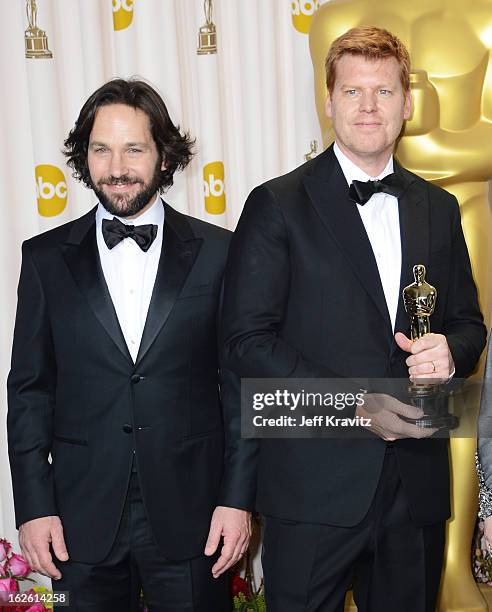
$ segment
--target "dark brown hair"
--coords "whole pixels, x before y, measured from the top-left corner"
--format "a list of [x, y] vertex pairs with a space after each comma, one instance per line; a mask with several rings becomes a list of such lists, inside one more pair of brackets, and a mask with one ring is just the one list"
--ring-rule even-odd
[[165, 161], [166, 167], [161, 173], [161, 181], [158, 191], [162, 191], [173, 184], [173, 176], [176, 170], [183, 170], [190, 161], [193, 155], [192, 147], [194, 142], [187, 133], [181, 134], [178, 126], [174, 125], [170, 117], [164, 102], [155, 89], [145, 82], [140, 80], [115, 79], [106, 83], [94, 92], [84, 104], [73, 128], [64, 142], [65, 148], [63, 152], [68, 159], [67, 163], [73, 170], [73, 176], [79, 180], [83, 181], [88, 187], [92, 187], [87, 160], [89, 140], [97, 110], [102, 106], [114, 104], [124, 104], [143, 111], [149, 118], [151, 132], [161, 159]]

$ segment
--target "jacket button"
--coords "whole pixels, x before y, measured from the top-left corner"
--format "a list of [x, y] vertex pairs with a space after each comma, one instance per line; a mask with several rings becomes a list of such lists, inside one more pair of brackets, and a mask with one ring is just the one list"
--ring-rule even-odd
[[129, 424], [124, 424], [122, 428], [124, 432], [128, 434], [132, 433], [133, 429], [131, 425]]
[[131, 376], [131, 380], [130, 378], [132, 384], [135, 384], [139, 383], [142, 377], [139, 375], [135, 374]]

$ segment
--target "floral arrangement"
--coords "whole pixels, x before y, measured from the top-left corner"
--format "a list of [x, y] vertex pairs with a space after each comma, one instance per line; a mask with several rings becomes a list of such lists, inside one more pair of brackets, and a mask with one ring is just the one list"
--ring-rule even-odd
[[483, 533], [483, 521], [478, 521], [475, 532], [472, 549], [472, 566], [475, 579], [478, 583], [485, 583], [492, 586], [492, 556], [488, 550]]
[[266, 612], [266, 607], [263, 585], [263, 581], [262, 581], [258, 590], [253, 590], [248, 581], [237, 575], [233, 575], [231, 583], [234, 607], [234, 612]]
[[252, 560], [249, 548], [245, 557], [245, 571], [243, 579], [238, 572], [232, 575], [231, 584], [231, 589], [234, 607], [234, 612], [266, 612], [266, 605], [262, 580], [258, 589], [255, 588], [255, 583], [252, 565]]
[[2, 601], [7, 597], [7, 593], [21, 593], [20, 588], [20, 583], [24, 581], [34, 582], [30, 575], [33, 571], [22, 555], [14, 553], [12, 547], [11, 543], [4, 539], [0, 539], [0, 612], [44, 612], [53, 608], [47, 607], [37, 601], [42, 594], [49, 591], [41, 587], [34, 587], [26, 591], [22, 591], [22, 600], [30, 603], [20, 603], [15, 606], [2, 606]]

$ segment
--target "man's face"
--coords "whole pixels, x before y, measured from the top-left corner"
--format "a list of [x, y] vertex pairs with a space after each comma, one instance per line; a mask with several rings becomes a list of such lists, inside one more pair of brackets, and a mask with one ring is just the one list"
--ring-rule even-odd
[[97, 111], [89, 140], [88, 155], [88, 166], [93, 188], [101, 203], [111, 214], [123, 217], [132, 217], [140, 214], [152, 200], [159, 187], [161, 170], [165, 168], [152, 137], [148, 116], [141, 110], [122, 104], [101, 106]]
[[386, 164], [393, 151], [395, 142], [399, 135], [404, 120], [409, 118], [411, 107], [410, 92], [404, 92], [400, 79], [400, 71], [398, 62], [394, 57], [375, 60], [368, 60], [361, 56], [347, 54], [342, 56], [336, 65], [336, 77], [332, 94], [328, 96], [325, 109], [327, 116], [331, 118], [337, 142], [343, 152], [357, 165], [363, 169], [373, 169]]

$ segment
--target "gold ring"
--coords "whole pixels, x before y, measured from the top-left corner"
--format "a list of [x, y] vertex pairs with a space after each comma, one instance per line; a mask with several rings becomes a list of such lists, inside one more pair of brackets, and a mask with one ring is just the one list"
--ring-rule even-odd
[[436, 367], [434, 362], [432, 360], [431, 363], [433, 368], [432, 373], [435, 373], [436, 371]]

